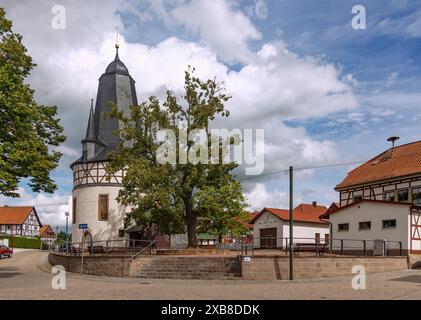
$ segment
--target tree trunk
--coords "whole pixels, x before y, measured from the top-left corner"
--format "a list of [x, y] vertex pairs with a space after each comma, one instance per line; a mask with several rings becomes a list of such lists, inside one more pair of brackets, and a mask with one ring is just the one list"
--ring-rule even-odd
[[192, 203], [192, 198], [191, 194], [187, 195], [186, 194], [184, 201], [187, 227], [188, 247], [189, 248], [197, 248], [198, 246], [197, 235], [197, 218], [193, 210]]

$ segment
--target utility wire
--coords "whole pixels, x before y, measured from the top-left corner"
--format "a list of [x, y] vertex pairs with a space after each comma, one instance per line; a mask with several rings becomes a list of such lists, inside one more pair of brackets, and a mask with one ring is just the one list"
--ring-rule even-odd
[[[317, 166], [301, 167], [294, 167], [294, 171], [308, 170], [315, 169], [321, 169], [326, 168], [343, 166], [350, 165], [355, 165], [365, 163], [369, 161], [365, 160], [359, 160], [361, 161], [344, 162]], [[256, 176], [249, 176], [237, 179], [240, 181], [245, 181], [253, 179], [257, 179], [269, 176], [280, 174], [287, 174], [289, 171], [289, 167], [288, 169], [284, 169], [266, 173]], [[70, 205], [72, 203], [53, 203], [45, 204], [39, 203], [37, 204], [33, 204], [42, 207], [47, 206]], [[406, 157], [414, 155], [418, 155], [420, 153], [413, 153], [397, 156], [392, 157], [397, 158]], [[382, 154], [387, 155], [387, 151], [391, 151], [394, 149], [390, 149], [374, 157], [377, 158]], [[95, 201], [87, 201], [90, 202], [97, 202]]]

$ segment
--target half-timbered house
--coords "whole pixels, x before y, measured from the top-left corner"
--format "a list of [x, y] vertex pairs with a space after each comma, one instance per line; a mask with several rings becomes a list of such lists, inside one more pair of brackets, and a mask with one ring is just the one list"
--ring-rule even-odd
[[382, 200], [387, 201], [417, 204], [421, 205], [421, 141], [415, 142], [391, 148], [380, 154], [348, 173], [347, 177], [340, 183], [334, 189], [340, 193], [340, 205], [341, 207], [363, 199], [370, 200]]
[[42, 225], [35, 208], [30, 206], [24, 207], [18, 207], [4, 206], [0, 208], [0, 234], [10, 235], [14, 235], [28, 237], [35, 237], [39, 236], [39, 232]]
[[[332, 239], [346, 239], [345, 246], [351, 247], [355, 252], [355, 246], [359, 247], [359, 252], [364, 248], [374, 252], [374, 245], [376, 241], [385, 244], [384, 253], [421, 253], [421, 140], [388, 149], [350, 172], [344, 180], [334, 188], [339, 192], [339, 206], [333, 206], [320, 217], [324, 219], [328, 219], [330, 224]], [[388, 140], [395, 141], [395, 137]]]
[[45, 225], [40, 228], [39, 234], [41, 241], [45, 242], [43, 243], [51, 244], [57, 240], [57, 236], [55, 232], [53, 230], [50, 225]]

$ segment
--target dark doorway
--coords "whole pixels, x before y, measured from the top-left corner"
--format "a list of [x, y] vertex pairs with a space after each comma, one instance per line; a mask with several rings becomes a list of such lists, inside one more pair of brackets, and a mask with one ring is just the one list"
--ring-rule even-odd
[[266, 229], [261, 229], [260, 232], [260, 247], [263, 248], [276, 248], [276, 246], [277, 228], [270, 228]]

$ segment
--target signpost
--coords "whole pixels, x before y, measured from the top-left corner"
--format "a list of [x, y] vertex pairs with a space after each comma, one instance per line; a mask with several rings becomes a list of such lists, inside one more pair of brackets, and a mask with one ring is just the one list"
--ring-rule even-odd
[[[85, 237], [84, 232], [82, 232], [82, 236], [81, 243], [82, 241], [81, 256], [81, 277], [83, 274], [83, 255], [84, 245], [84, 241]], [[79, 224], [79, 230], [84, 230], [88, 229], [88, 224]]]

